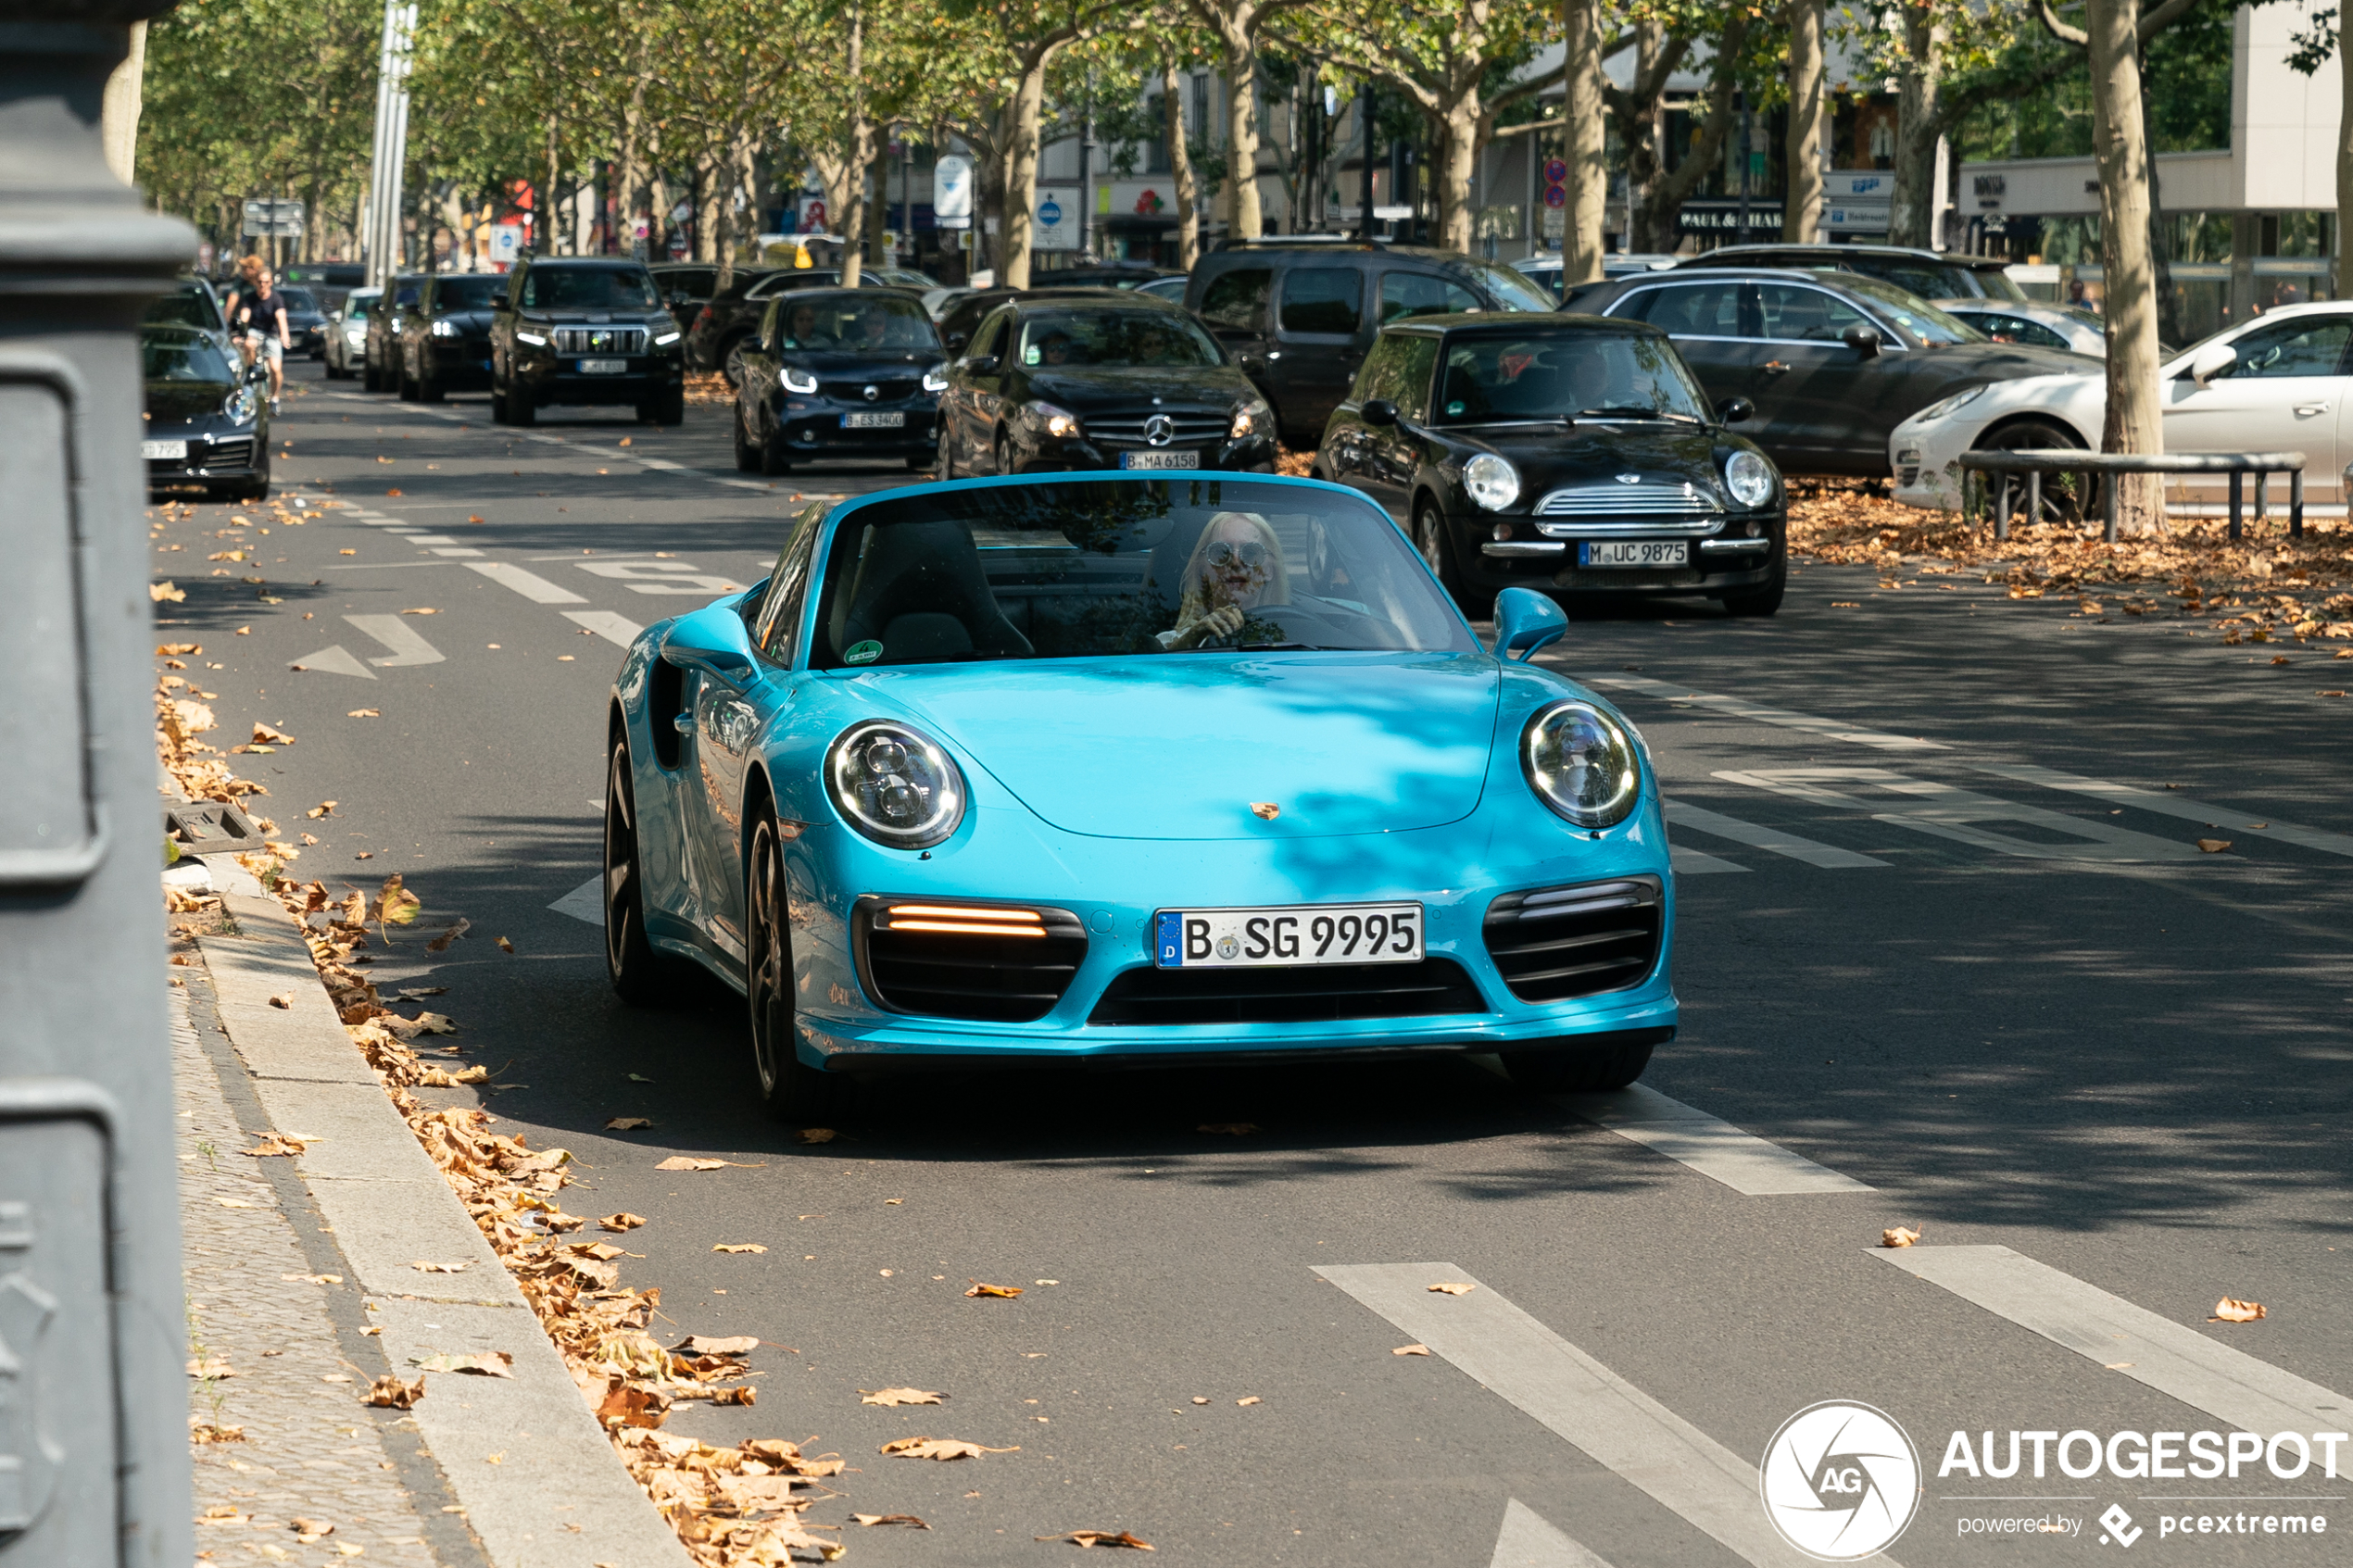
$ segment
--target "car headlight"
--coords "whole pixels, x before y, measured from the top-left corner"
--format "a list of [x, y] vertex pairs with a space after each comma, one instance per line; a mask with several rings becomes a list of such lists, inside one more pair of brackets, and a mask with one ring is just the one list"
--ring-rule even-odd
[[937, 395], [948, 390], [949, 381], [946, 366], [936, 366], [925, 372], [922, 380], [923, 392]]
[[931, 739], [911, 726], [887, 721], [867, 721], [851, 726], [834, 742], [827, 760], [826, 778], [832, 799], [844, 819], [862, 835], [892, 848], [921, 849], [938, 844], [955, 833], [965, 811], [966, 787], [955, 762]]
[[224, 399], [221, 408], [223, 414], [237, 424], [250, 423], [257, 416], [259, 406], [259, 395], [253, 385], [240, 385]]
[[454, 338], [460, 334], [455, 323], [446, 319], [441, 319], [432, 321], [429, 331], [432, 336], [441, 338]]
[[354, 322], [345, 326], [345, 334], [348, 343], [354, 345], [363, 344], [367, 332], [363, 323]]
[[1059, 438], [1075, 438], [1082, 432], [1079, 417], [1049, 403], [1036, 402], [1023, 406], [1017, 416], [1019, 420], [1048, 435]]
[[1518, 470], [1507, 460], [1492, 454], [1482, 453], [1472, 458], [1464, 467], [1464, 484], [1472, 498], [1482, 509], [1501, 510], [1514, 504], [1520, 495], [1521, 482]]
[[519, 329], [515, 334], [517, 341], [535, 347], [545, 346], [548, 341], [546, 336]]
[[818, 392], [819, 382], [813, 373], [787, 366], [782, 370], [782, 383], [787, 392], [803, 395], [810, 395]]
[[1982, 395], [1986, 387], [1981, 384], [1945, 397], [1919, 410], [1905, 422], [1909, 423], [1931, 421], [1949, 415]]
[[1600, 829], [1617, 824], [1632, 812], [1639, 797], [1642, 774], [1639, 746], [1623, 722], [1592, 704], [1571, 700], [1554, 704], [1530, 719], [1522, 734], [1520, 749], [1523, 771], [1530, 788], [1554, 812], [1580, 828]]
[[663, 347], [679, 342], [683, 334], [677, 331], [671, 331], [653, 337], [653, 346]]
[[1775, 473], [1769, 462], [1758, 453], [1741, 449], [1733, 453], [1725, 462], [1724, 474], [1727, 487], [1734, 500], [1743, 507], [1752, 508], [1765, 506], [1771, 498], [1775, 490]]
[[1264, 432], [1271, 432], [1273, 428], [1273, 415], [1271, 408], [1264, 399], [1253, 399], [1235, 410], [1229, 433], [1229, 440], [1239, 441]]

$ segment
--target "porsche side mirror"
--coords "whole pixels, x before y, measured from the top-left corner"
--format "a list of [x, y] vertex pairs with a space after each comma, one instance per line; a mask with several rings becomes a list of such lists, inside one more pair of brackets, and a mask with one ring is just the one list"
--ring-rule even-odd
[[2229, 345], [2213, 345], [2200, 351], [2192, 361], [2190, 368], [2191, 379], [2203, 389], [2211, 380], [2231, 369], [2236, 361], [2235, 348]]
[[1001, 363], [997, 356], [978, 356], [966, 358], [960, 362], [960, 368], [975, 377], [985, 377], [996, 375]]
[[1736, 395], [1720, 400], [1716, 409], [1720, 423], [1728, 425], [1744, 422], [1755, 416], [1755, 407], [1749, 399]]
[[1855, 350], [1865, 359], [1876, 358], [1881, 350], [1883, 340], [1878, 329], [1869, 325], [1858, 324], [1845, 330], [1841, 335], [1841, 341], [1847, 346]]
[[1392, 427], [1398, 422], [1398, 411], [1393, 400], [1377, 398], [1365, 401], [1360, 408], [1360, 416], [1365, 424], [1380, 427]]
[[1528, 661], [1535, 653], [1566, 634], [1569, 625], [1564, 611], [1550, 596], [1525, 587], [1506, 587], [1497, 594], [1494, 608], [1495, 637], [1493, 650], [1495, 657]]
[[675, 666], [706, 671], [731, 682], [741, 682], [753, 667], [752, 650], [745, 623], [731, 600], [681, 617], [672, 627], [661, 647], [661, 658]]

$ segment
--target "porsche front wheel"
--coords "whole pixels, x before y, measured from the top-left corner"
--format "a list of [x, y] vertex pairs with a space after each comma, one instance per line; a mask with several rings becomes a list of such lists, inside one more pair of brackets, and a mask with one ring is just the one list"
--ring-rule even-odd
[[603, 900], [609, 976], [616, 992], [628, 1005], [656, 1007], [674, 998], [682, 972], [680, 962], [654, 950], [647, 938], [643, 883], [629, 756], [625, 738], [615, 735], [610, 758], [605, 817]]
[[746, 987], [756, 1071], [761, 1099], [771, 1113], [783, 1121], [801, 1120], [826, 1113], [837, 1101], [839, 1080], [801, 1063], [796, 1052], [796, 1023], [786, 884], [781, 837], [773, 808], [762, 808], [753, 832], [746, 903], [749, 943]]

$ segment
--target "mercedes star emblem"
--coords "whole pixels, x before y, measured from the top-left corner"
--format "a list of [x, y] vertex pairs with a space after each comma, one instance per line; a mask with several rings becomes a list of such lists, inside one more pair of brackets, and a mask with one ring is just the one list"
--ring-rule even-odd
[[1636, 484], [1641, 483], [1641, 476], [1637, 473], [1622, 473], [1616, 476], [1617, 482], [1624, 484]]
[[1155, 446], [1165, 446], [1173, 440], [1176, 431], [1176, 420], [1164, 414], [1155, 414], [1147, 419], [1143, 427], [1144, 437], [1149, 445]]
[[877, 401], [879, 395], [879, 388], [875, 385], [870, 384], [863, 387], [863, 397], [870, 402]]

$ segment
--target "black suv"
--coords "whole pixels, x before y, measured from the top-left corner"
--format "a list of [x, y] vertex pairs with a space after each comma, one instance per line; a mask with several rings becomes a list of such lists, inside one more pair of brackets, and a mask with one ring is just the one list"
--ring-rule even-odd
[[2071, 353], [1989, 341], [1978, 331], [1896, 285], [1858, 274], [1814, 270], [1679, 268], [1601, 286], [1579, 295], [1578, 311], [1653, 324], [1667, 332], [1715, 407], [1737, 397], [1753, 404], [1755, 418], [1742, 428], [1784, 472], [1886, 477], [1889, 436], [1896, 425], [1931, 404], [1972, 387], [2021, 377], [2097, 370], [2102, 362]]
[[1183, 301], [1214, 333], [1271, 403], [1282, 438], [1292, 446], [1312, 445], [1348, 391], [1380, 326], [1411, 316], [1474, 311], [1553, 312], [1556, 302], [1541, 285], [1504, 267], [1448, 250], [1364, 242], [1285, 243], [1260, 241], [1211, 253], [1196, 263]]
[[398, 394], [406, 401], [440, 402], [448, 391], [485, 391], [491, 386], [490, 333], [497, 300], [507, 292], [509, 279], [495, 274], [456, 273], [432, 276], [416, 304], [404, 313], [399, 331], [399, 358], [396, 372]]
[[1761, 244], [1723, 247], [1679, 261], [1675, 270], [1727, 267], [1792, 269], [1829, 269], [1880, 279], [1928, 300], [1978, 298], [2017, 301], [2027, 297], [2006, 271], [2008, 263], [2001, 259], [1908, 247], [1813, 244]]
[[396, 274], [387, 282], [382, 297], [368, 316], [363, 354], [363, 388], [371, 392], [395, 391], [399, 374], [401, 330], [406, 312], [417, 303], [431, 274]]
[[512, 277], [507, 293], [497, 301], [490, 339], [494, 421], [530, 425], [541, 406], [559, 404], [634, 406], [640, 421], [674, 426], [684, 421], [683, 336], [644, 265], [632, 259], [544, 257], [525, 262]]
[[[690, 329], [703, 306], [709, 303], [715, 292], [718, 267], [708, 263], [657, 263], [648, 269], [682, 331]], [[744, 288], [767, 274], [770, 269], [737, 267], [733, 282]]]

